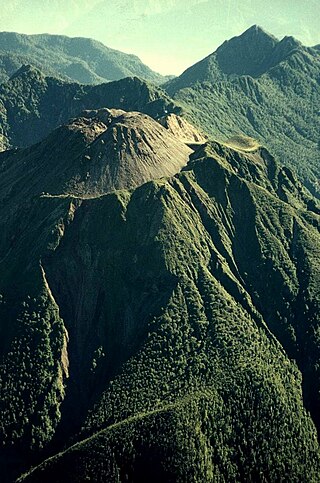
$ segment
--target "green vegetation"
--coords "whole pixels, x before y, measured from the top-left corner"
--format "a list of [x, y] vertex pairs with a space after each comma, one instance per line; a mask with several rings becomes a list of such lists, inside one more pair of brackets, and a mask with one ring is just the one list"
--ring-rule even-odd
[[[182, 113], [182, 108], [160, 90], [134, 77], [92, 87], [47, 77], [35, 68], [24, 66], [0, 87], [1, 148], [16, 147], [0, 154], [0, 401], [0, 471], [6, 482], [81, 482], [85, 481], [134, 482], [318, 482], [320, 471], [320, 327], [319, 323], [320, 285], [319, 203], [287, 166], [296, 166], [308, 187], [316, 192], [318, 120], [314, 109], [305, 109], [306, 103], [318, 103], [318, 54], [289, 38], [279, 42], [255, 26], [167, 85], [168, 90], [181, 102], [188, 116], [224, 142], [212, 141], [193, 146], [193, 152], [160, 124], [167, 113]], [[190, 125], [178, 121], [180, 137], [193, 130]], [[263, 147], [267, 140], [285, 168]], [[75, 119], [52, 131], [71, 116]]]
[[75, 83], [69, 83], [51, 77], [47, 77], [38, 70], [30, 66], [23, 66], [12, 77], [8, 82], [0, 85], [0, 148], [29, 146], [41, 140], [57, 127], [78, 115], [84, 110], [110, 107], [130, 111], [138, 111], [143, 112], [155, 118], [159, 118], [168, 113], [180, 114], [182, 109], [167, 96], [161, 89], [135, 77], [93, 86], [86, 86]]
[[65, 337], [63, 324], [58, 314], [58, 310], [44, 294], [39, 301], [29, 298], [22, 305], [21, 311], [17, 316], [15, 326], [15, 336], [9, 347], [4, 364], [0, 368], [1, 407], [0, 424], [2, 446], [15, 445], [24, 448], [38, 449], [43, 447], [52, 437], [60, 418], [60, 412], [59, 408], [64, 396], [63, 371], [61, 360]]
[[[243, 392], [233, 388], [230, 392], [225, 391], [222, 397], [212, 388], [184, 399], [174, 405], [167, 405], [160, 410], [156, 410], [130, 418], [123, 422], [116, 424], [49, 460], [35, 470], [17, 481], [53, 482], [58, 475], [60, 482], [75, 481], [108, 481], [112, 482], [129, 481], [133, 482], [162, 481], [175, 482], [192, 481], [196, 482], [243, 481], [278, 481], [281, 474], [281, 481], [318, 481], [316, 447], [317, 443], [307, 449], [301, 444], [292, 455], [292, 441], [288, 441], [287, 436], [281, 429], [287, 423], [295, 425], [297, 421], [288, 414], [285, 403], [280, 404], [276, 384], [261, 389], [261, 381], [252, 378], [250, 371], [241, 379]], [[276, 453], [272, 453], [273, 444], [280, 445], [284, 452], [281, 458]], [[255, 421], [253, 414], [259, 412], [259, 422]], [[283, 467], [284, 461], [289, 462]]]
[[318, 175], [320, 167], [319, 135], [320, 127], [319, 115], [320, 95], [319, 83], [320, 67], [320, 60], [318, 50], [304, 47], [292, 37], [285, 37], [281, 42], [257, 27], [253, 27], [243, 34], [225, 43], [214, 53], [189, 69], [179, 77], [165, 84], [167, 91], [176, 101], [183, 104], [190, 120], [216, 138], [224, 141], [237, 134], [253, 137], [262, 144], [266, 145], [281, 159], [281, 163], [295, 170], [305, 182], [306, 186], [319, 196], [319, 184]]
[[[37, 194], [55, 172], [55, 162], [47, 163], [45, 180], [42, 176], [25, 191], [15, 188], [19, 183], [6, 167], [2, 173], [6, 188], [17, 194], [8, 199], [0, 217], [7, 224], [0, 255], [4, 272], [1, 288], [5, 301], [12, 297], [12, 281], [15, 276], [16, 303], [8, 306], [0, 323], [4, 339], [3, 365], [5, 369], [4, 388], [11, 380], [17, 411], [24, 407], [30, 424], [21, 426], [20, 418], [10, 431], [20, 431], [19, 440], [11, 448], [25, 471], [33, 464], [46, 460], [33, 471], [27, 472], [20, 481], [151, 481], [317, 481], [320, 468], [319, 449], [314, 422], [318, 427], [320, 338], [317, 319], [319, 296], [319, 219], [317, 204], [287, 168], [281, 168], [265, 148], [258, 147], [250, 140], [236, 137], [228, 146], [214, 142], [199, 148], [183, 171], [174, 177], [147, 183], [131, 192], [123, 191], [79, 201], [71, 197], [51, 197]], [[28, 400], [20, 391], [30, 373], [13, 369], [11, 347], [22, 347], [31, 346], [42, 368], [37, 367], [37, 389]], [[52, 298], [40, 308], [31, 306], [23, 317], [17, 315], [17, 308], [27, 295], [40, 301], [44, 284]], [[28, 349], [14, 351], [14, 368], [28, 364]], [[33, 150], [26, 149], [31, 173], [42, 160]], [[70, 377], [61, 379], [61, 358], [63, 350], [69, 361]], [[37, 400], [39, 419], [33, 419], [33, 397]], [[19, 320], [26, 321], [28, 338], [22, 335]], [[20, 234], [10, 243], [13, 224]], [[3, 411], [10, 411], [10, 400], [5, 398]], [[35, 339], [32, 327], [36, 325], [41, 334]], [[65, 163], [75, 163], [66, 150]], [[43, 268], [42, 283], [39, 277], [39, 258]], [[231, 143], [243, 144], [239, 151], [232, 148]], [[26, 216], [18, 218], [27, 202]], [[47, 452], [40, 455], [38, 448], [44, 445]], [[12, 163], [23, 160], [23, 151]], [[65, 325], [70, 341], [63, 337]]]
[[159, 84], [165, 81], [164, 77], [154, 72], [150, 68], [143, 64], [139, 58], [110, 48], [95, 40], [84, 38], [71, 38], [64, 36], [46, 34], [36, 35], [28, 35], [11, 32], [0, 32], [0, 82], [6, 82], [23, 64], [29, 64], [41, 70], [48, 75], [85, 84], [99, 84], [105, 82], [118, 80], [126, 77], [135, 76]]

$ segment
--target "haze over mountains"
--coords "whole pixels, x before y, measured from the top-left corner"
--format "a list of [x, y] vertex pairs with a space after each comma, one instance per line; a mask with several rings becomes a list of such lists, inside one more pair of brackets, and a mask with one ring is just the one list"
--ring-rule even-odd
[[154, 72], [141, 62], [139, 58], [133, 55], [129, 55], [107, 47], [101, 43], [91, 39], [81, 38], [71, 38], [64, 36], [42, 34], [29, 36], [12, 32], [0, 32], [0, 83], [6, 80], [23, 64], [31, 64], [40, 69], [46, 74], [50, 74], [70, 80], [86, 84], [96, 84], [135, 75], [155, 83], [164, 82], [165, 78]]
[[45, 482], [96, 481], [121, 482], [261, 482], [269, 481], [318, 482], [320, 471], [320, 373], [319, 269], [320, 265], [319, 202], [307, 188], [315, 192], [319, 149], [317, 142], [319, 81], [319, 53], [290, 38], [279, 41], [255, 25], [241, 36], [227, 42], [207, 58], [161, 88], [134, 76], [98, 85], [83, 85], [44, 74], [34, 66], [24, 65], [0, 86], [0, 122], [3, 150], [0, 154], [0, 373], [0, 471], [6, 481]]
[[291, 35], [299, 39], [307, 46], [320, 44], [318, 21], [320, 14], [320, 3], [316, 0], [306, 2], [302, 0], [270, 0], [266, 2], [262, 0], [194, 0], [68, 0], [11, 0], [11, 2], [1, 2], [0, 30], [7, 30], [32, 34], [44, 32], [72, 36], [94, 38], [117, 50], [138, 54], [146, 64], [163, 74], [179, 74], [188, 67], [217, 48], [225, 39], [239, 34], [255, 23], [263, 25], [277, 36]]

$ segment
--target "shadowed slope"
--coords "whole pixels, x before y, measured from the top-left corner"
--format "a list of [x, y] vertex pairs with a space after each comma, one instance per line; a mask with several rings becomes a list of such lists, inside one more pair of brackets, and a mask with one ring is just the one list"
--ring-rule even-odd
[[[1, 216], [2, 243], [0, 249], [2, 274], [0, 316], [3, 345], [1, 373], [3, 442], [11, 459], [15, 458], [14, 472], [46, 459], [41, 447], [53, 454], [71, 446], [26, 476], [25, 481], [129, 481], [228, 481], [317, 481], [319, 470], [319, 449], [313, 419], [319, 429], [317, 414], [319, 380], [317, 371], [320, 351], [318, 312], [319, 308], [318, 276], [319, 217], [315, 203], [287, 168], [280, 168], [266, 149], [252, 146], [249, 153], [215, 142], [199, 147], [181, 173], [167, 179], [153, 180], [131, 191], [122, 190], [92, 199], [42, 196], [33, 191], [20, 198], [10, 198]], [[138, 114], [103, 111], [89, 114], [69, 124], [76, 138], [94, 144], [99, 142], [101, 123], [110, 127], [133, 122]], [[15, 217], [5, 217], [13, 208]]]
[[51, 77], [47, 77], [40, 71], [27, 65], [19, 69], [6, 84], [0, 85], [0, 148], [15, 147], [25, 147], [41, 140], [45, 137], [54, 129], [87, 109], [97, 109], [106, 107], [143, 112], [155, 118], [161, 117], [168, 113], [174, 112], [178, 114], [182, 111], [162, 90], [135, 77], [94, 86], [86, 86], [73, 83], [68, 83]]

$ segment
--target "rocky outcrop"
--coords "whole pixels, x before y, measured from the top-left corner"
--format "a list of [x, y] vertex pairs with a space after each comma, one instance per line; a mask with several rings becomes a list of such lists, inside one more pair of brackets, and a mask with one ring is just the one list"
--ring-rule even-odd
[[170, 114], [160, 118], [159, 117], [158, 122], [162, 125], [177, 139], [187, 144], [202, 144], [206, 142], [208, 138], [205, 134], [203, 134], [196, 128], [184, 118], [175, 114]]

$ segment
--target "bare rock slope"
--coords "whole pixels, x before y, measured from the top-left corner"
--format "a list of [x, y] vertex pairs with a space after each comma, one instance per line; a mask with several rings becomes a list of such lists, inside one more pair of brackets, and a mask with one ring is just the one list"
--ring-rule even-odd
[[202, 133], [195, 127], [184, 118], [180, 116], [173, 113], [171, 113], [157, 120], [166, 128], [166, 129], [178, 139], [183, 142], [189, 144], [201, 144], [205, 143], [209, 139], [206, 135]]
[[[192, 150], [152, 118], [145, 114], [112, 109], [101, 109], [99, 110], [85, 111], [81, 116], [72, 120], [67, 124], [55, 130], [48, 138], [30, 148], [5, 152], [0, 154], [0, 165], [6, 174], [1, 183], [1, 191], [4, 197], [25, 197], [41, 194], [48, 196], [56, 196], [73, 195], [87, 197], [93, 197], [120, 189], [129, 189], [140, 185], [147, 181], [161, 177], [175, 175], [187, 162]], [[39, 176], [39, 172], [43, 172], [46, 176]]]

